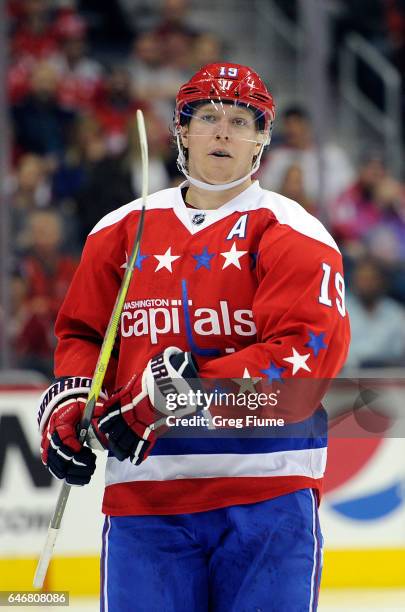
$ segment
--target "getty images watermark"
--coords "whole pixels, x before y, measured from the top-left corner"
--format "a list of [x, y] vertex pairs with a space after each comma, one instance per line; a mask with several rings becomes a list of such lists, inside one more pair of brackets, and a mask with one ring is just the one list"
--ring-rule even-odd
[[[215, 434], [211, 429], [221, 429], [219, 437], [236, 432], [236, 437], [272, 437], [317, 438], [326, 436], [338, 438], [405, 438], [405, 373], [404, 368], [390, 372], [384, 377], [375, 377], [374, 371], [361, 373], [354, 371], [352, 376], [333, 379], [293, 378], [271, 381], [254, 378], [205, 380], [201, 381], [189, 380], [181, 387], [177, 380], [165, 385], [165, 390], [155, 388], [156, 395], [160, 392], [160, 406], [156, 405], [158, 427], [165, 425], [169, 436], [179, 437], [183, 435], [201, 437]], [[205, 387], [196, 388], [197, 384]]]
[[[232, 408], [247, 409], [251, 411], [266, 407], [277, 407], [279, 391], [271, 393], [237, 393], [215, 390], [211, 392], [190, 389], [187, 393], [169, 393], [166, 397], [166, 410], [173, 412], [186, 407], [192, 408], [193, 416], [180, 417], [175, 414], [166, 417], [166, 426], [171, 427], [183, 426], [188, 427], [222, 427], [238, 429], [248, 427], [282, 427], [286, 424], [283, 418], [271, 417], [260, 417], [250, 414], [245, 414], [241, 417], [227, 416], [222, 414], [210, 415], [210, 408]], [[201, 411], [206, 414], [194, 414]]]

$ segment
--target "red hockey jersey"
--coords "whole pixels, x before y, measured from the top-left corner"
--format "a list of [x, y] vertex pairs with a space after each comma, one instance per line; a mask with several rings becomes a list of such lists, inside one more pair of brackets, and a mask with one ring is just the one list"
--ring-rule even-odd
[[[320, 222], [294, 201], [263, 189], [255, 181], [249, 188], [217, 210], [196, 210], [185, 207], [180, 187], [161, 191], [148, 197], [144, 234], [122, 315], [120, 331], [105, 380], [108, 392], [122, 385], [135, 373], [141, 373], [151, 357], [169, 345], [190, 351], [197, 357], [202, 377], [215, 379], [259, 377], [270, 382], [302, 377], [329, 379], [334, 377], [344, 364], [349, 344], [349, 324], [344, 302], [344, 285], [341, 256], [335, 242]], [[139, 466], [108, 457], [103, 512], [113, 515], [186, 513], [263, 500], [306, 487], [320, 489], [326, 461], [326, 439], [302, 438], [250, 439], [160, 439], [147, 459]], [[55, 376], [92, 376], [102, 341], [133, 243], [142, 201], [136, 200], [105, 216], [89, 234], [79, 266], [56, 322], [57, 345]]]

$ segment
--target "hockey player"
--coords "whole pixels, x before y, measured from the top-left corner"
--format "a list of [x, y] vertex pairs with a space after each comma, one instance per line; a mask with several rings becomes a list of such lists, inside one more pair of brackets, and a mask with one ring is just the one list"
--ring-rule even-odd
[[[179, 187], [161, 191], [148, 197], [144, 234], [122, 316], [120, 332], [105, 380], [105, 392], [98, 401], [90, 444], [109, 448], [103, 511], [106, 515], [101, 564], [101, 608], [113, 612], [219, 612], [316, 610], [321, 570], [322, 540], [317, 511], [326, 459], [326, 438], [321, 436], [280, 437], [160, 437], [155, 424], [164, 392], [152, 392], [172, 379], [176, 388], [195, 390], [204, 379], [259, 379], [272, 383], [301, 378], [331, 379], [339, 372], [346, 358], [350, 328], [345, 307], [341, 254], [323, 225], [295, 202], [263, 189], [250, 177], [257, 171], [264, 146], [269, 143], [275, 112], [272, 96], [258, 75], [250, 68], [232, 63], [206, 65], [181, 87], [176, 100], [174, 128], [178, 146], [178, 163], [187, 180]], [[89, 446], [80, 447], [76, 433], [100, 347], [135, 235], [142, 202], [136, 200], [106, 215], [89, 234], [79, 268], [57, 319], [56, 380], [43, 396], [39, 411], [43, 462], [55, 476], [73, 484], [87, 484], [95, 468], [95, 456]], [[302, 414], [307, 426], [317, 414]]]

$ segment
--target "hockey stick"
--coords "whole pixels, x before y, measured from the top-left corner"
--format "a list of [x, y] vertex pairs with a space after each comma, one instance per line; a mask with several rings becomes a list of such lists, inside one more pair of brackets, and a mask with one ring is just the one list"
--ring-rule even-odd
[[[128, 261], [126, 270], [112, 312], [97, 361], [88, 397], [80, 426], [79, 440], [82, 445], [85, 440], [91, 421], [95, 405], [100, 393], [114, 344], [124, 303], [138, 256], [143, 229], [148, 189], [148, 152], [147, 139], [143, 114], [141, 110], [137, 110], [137, 124], [139, 135], [142, 159], [142, 206], [134, 245]], [[42, 588], [52, 555], [54, 546], [71, 488], [65, 481], [61, 489], [48, 530], [46, 541], [36, 568], [33, 584], [34, 588]]]

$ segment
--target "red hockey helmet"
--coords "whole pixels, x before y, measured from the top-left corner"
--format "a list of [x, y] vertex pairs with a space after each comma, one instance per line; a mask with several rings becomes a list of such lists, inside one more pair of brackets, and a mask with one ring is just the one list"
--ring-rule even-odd
[[273, 99], [259, 75], [249, 67], [238, 64], [224, 62], [208, 64], [201, 68], [188, 82], [181, 86], [176, 98], [175, 117], [175, 126], [178, 131], [182, 122], [182, 115], [189, 115], [183, 112], [186, 106], [198, 101], [230, 101], [242, 104], [259, 111], [264, 120], [264, 131], [269, 134], [275, 117], [275, 107]]

